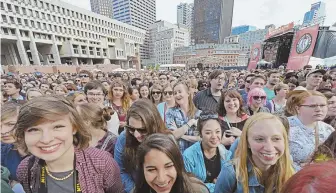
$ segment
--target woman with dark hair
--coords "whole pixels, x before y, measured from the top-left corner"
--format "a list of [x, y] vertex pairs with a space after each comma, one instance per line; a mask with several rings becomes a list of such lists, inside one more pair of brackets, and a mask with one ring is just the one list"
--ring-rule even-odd
[[334, 131], [334, 132], [330, 134], [326, 141], [317, 148], [317, 149], [313, 154], [311, 161], [316, 163], [317, 162], [322, 162], [326, 161], [333, 160], [336, 158], [336, 131]]
[[153, 85], [152, 89], [151, 87], [150, 96], [151, 100], [156, 106], [160, 103], [162, 102], [162, 87], [159, 85]]
[[199, 179], [204, 182], [209, 189], [211, 193], [215, 192], [214, 191], [216, 181], [222, 166], [226, 161], [230, 160], [231, 152], [226, 149], [224, 145], [221, 144], [222, 136], [222, 132], [217, 113], [208, 111], [210, 112], [202, 112], [198, 121], [197, 125], [197, 129], [199, 132], [202, 139], [201, 142], [197, 142], [190, 147], [183, 153], [184, 163], [186, 170], [194, 175]]
[[22, 161], [19, 166], [17, 172], [18, 179], [22, 184], [26, 193], [39, 192], [61, 192], [65, 193], [92, 192], [119, 193], [123, 193], [123, 188], [120, 176], [120, 172], [117, 164], [108, 152], [93, 148], [88, 148], [91, 136], [86, 125], [71, 102], [67, 101], [64, 97], [40, 97], [27, 102], [20, 110], [16, 127], [15, 135], [20, 145], [29, 151], [31, 155]]
[[128, 93], [130, 97], [132, 103], [133, 103], [140, 98], [139, 92], [137, 87], [135, 86], [129, 86], [128, 89]]
[[184, 168], [182, 156], [176, 143], [173, 138], [163, 134], [153, 134], [145, 139], [143, 143], [139, 146], [137, 154], [137, 164], [139, 167], [136, 173], [136, 184], [133, 193], [149, 193], [153, 192], [160, 193], [209, 193], [209, 191], [203, 183], [196, 178], [188, 176]]
[[149, 89], [148, 85], [144, 84], [140, 84], [138, 90], [139, 90], [140, 98], [145, 98], [150, 99], [149, 90]]
[[240, 136], [245, 123], [249, 116], [244, 112], [243, 107], [243, 100], [240, 94], [235, 90], [229, 90], [227, 91], [222, 93], [218, 106], [218, 113], [222, 130], [222, 135], [227, 137], [223, 137], [222, 144], [229, 148], [236, 138]]
[[169, 134], [170, 132], [166, 129], [163, 121], [161, 118], [159, 113], [154, 105], [150, 100], [144, 99], [140, 99], [133, 103], [128, 112], [126, 120], [125, 130], [119, 136], [115, 147], [114, 156], [121, 170], [121, 175], [123, 183], [125, 187], [125, 191], [128, 193], [134, 188], [134, 176], [136, 169], [136, 152], [141, 142], [147, 137], [155, 133], [164, 133]]

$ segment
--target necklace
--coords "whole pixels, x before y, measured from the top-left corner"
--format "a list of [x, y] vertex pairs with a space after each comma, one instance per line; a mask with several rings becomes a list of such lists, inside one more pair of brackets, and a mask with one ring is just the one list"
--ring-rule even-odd
[[70, 171], [72, 172], [66, 176], [62, 178], [58, 178], [53, 176], [49, 171], [47, 167], [46, 166], [46, 171], [48, 175], [52, 178], [57, 181], [62, 181], [68, 179], [74, 172], [74, 170]]

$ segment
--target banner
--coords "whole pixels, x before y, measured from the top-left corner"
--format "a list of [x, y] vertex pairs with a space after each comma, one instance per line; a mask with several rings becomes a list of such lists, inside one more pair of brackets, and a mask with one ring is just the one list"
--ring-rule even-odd
[[251, 51], [250, 56], [250, 60], [248, 66], [248, 70], [252, 69], [256, 69], [257, 68], [257, 64], [261, 58], [261, 43], [257, 43], [253, 45]]
[[270, 29], [265, 39], [268, 39], [272, 37], [273, 36], [277, 35], [282, 34], [293, 29], [294, 27], [294, 22], [290, 22], [292, 23], [287, 24], [275, 29]]
[[317, 38], [319, 28], [319, 24], [314, 26], [310, 27], [297, 31], [289, 58], [287, 66], [287, 69], [296, 70], [301, 69], [306, 65], [307, 65], [313, 53], [315, 46]]

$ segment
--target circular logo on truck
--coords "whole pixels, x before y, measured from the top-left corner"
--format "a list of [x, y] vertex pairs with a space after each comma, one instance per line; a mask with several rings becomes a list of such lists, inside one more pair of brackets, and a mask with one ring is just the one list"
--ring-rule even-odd
[[312, 43], [312, 37], [311, 35], [307, 33], [308, 34], [304, 34], [299, 40], [296, 46], [296, 52], [299, 54], [301, 54], [307, 51], [310, 47]]
[[253, 51], [252, 56], [254, 60], [258, 57], [259, 53], [259, 48], [255, 48]]

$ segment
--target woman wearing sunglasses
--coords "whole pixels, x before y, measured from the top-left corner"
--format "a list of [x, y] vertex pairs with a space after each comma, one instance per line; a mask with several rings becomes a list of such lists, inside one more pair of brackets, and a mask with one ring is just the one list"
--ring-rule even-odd
[[95, 192], [114, 193], [123, 193], [123, 188], [118, 165], [109, 153], [95, 148], [88, 147], [91, 136], [86, 125], [71, 102], [67, 101], [64, 97], [53, 97], [44, 97], [36, 98], [23, 105], [19, 112], [15, 135], [17, 137], [19, 144], [26, 148], [32, 155], [23, 160], [20, 164], [17, 171], [18, 179], [22, 183], [26, 193], [58, 192], [67, 193]]
[[163, 121], [161, 118], [159, 113], [156, 108], [152, 102], [146, 99], [139, 99], [133, 103], [129, 110], [127, 115], [125, 129], [120, 135], [117, 140], [115, 147], [114, 153], [114, 157], [119, 165], [121, 172], [121, 176], [126, 192], [130, 193], [134, 187], [134, 176], [137, 169], [136, 158], [136, 153], [139, 146], [142, 141], [148, 136], [155, 133], [164, 133], [169, 134], [170, 132], [166, 129]]
[[183, 153], [184, 163], [186, 171], [191, 173], [203, 182], [204, 182], [210, 191], [210, 193], [213, 193], [214, 191], [216, 181], [222, 167], [226, 161], [230, 160], [231, 152], [226, 149], [224, 145], [221, 144], [222, 138], [222, 132], [217, 113], [213, 112], [202, 112], [198, 121], [197, 125], [197, 129], [199, 132], [202, 139], [201, 142], [197, 142], [190, 147]]
[[156, 106], [160, 103], [162, 102], [162, 87], [159, 85], [153, 85], [153, 87], [151, 89], [151, 100], [154, 104]]
[[18, 114], [20, 106], [19, 104], [12, 102], [3, 104], [1, 107], [1, 165], [7, 168], [10, 172], [9, 178], [14, 184], [18, 181], [16, 173], [18, 166], [23, 159], [28, 153], [23, 148], [18, 146], [18, 144], [14, 135], [15, 131], [14, 127], [17, 121]]
[[260, 88], [254, 88], [248, 92], [247, 101], [247, 105], [248, 106], [244, 107], [244, 111], [250, 116], [260, 112], [270, 112], [268, 108], [266, 106], [265, 108], [266, 102], [266, 98], [267, 98], [266, 94], [264, 90]]
[[163, 87], [163, 102], [159, 104], [158, 104], [157, 108], [161, 116], [161, 117], [164, 121], [165, 122], [166, 117], [166, 113], [168, 109], [174, 107], [175, 105], [175, 100], [173, 94], [173, 89], [171, 85], [169, 84], [167, 84], [167, 85]]
[[198, 179], [186, 173], [183, 163], [183, 159], [178, 147], [174, 139], [164, 134], [153, 134], [145, 139], [143, 143], [139, 146], [137, 153], [137, 164], [139, 167], [136, 172], [136, 184], [133, 193], [203, 193], [209, 193], [209, 191], [205, 185]]

